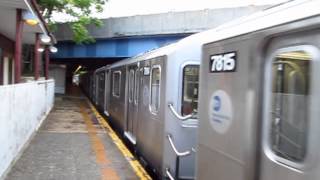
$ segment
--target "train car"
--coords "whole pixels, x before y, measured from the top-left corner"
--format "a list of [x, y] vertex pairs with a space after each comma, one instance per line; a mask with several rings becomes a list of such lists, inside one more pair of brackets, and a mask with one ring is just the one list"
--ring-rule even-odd
[[161, 178], [194, 179], [195, 173], [195, 155], [196, 137], [198, 122], [196, 115], [197, 111], [198, 97], [199, 63], [201, 55], [201, 44], [206, 41], [207, 37], [196, 34], [189, 37], [178, 42], [117, 63], [113, 64], [108, 68], [110, 73], [110, 89], [107, 97], [109, 97], [107, 109], [110, 116], [111, 122], [130, 143], [134, 146], [136, 151], [146, 164], [150, 165], [156, 174]]
[[320, 178], [320, 140], [319, 126], [320, 86], [318, 78], [320, 65], [320, 0], [297, 0], [275, 7], [225, 25], [207, 33], [207, 37], [210, 42], [203, 45], [203, 57], [201, 62], [200, 83], [198, 144], [197, 151], [197, 179], [234, 180], [314, 180]]

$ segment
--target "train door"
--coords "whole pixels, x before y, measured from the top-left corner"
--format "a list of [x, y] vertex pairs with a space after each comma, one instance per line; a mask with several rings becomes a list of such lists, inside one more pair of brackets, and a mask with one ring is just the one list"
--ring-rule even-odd
[[89, 96], [91, 100], [93, 100], [94, 92], [94, 80], [93, 82], [94, 78], [94, 75], [90, 76], [89, 77], [89, 83], [90, 89], [89, 87], [90, 92], [89, 90]]
[[99, 89], [99, 77], [100, 73], [95, 73], [94, 82], [95, 86], [95, 90], [94, 101], [97, 106], [98, 104], [98, 97], [99, 93], [98, 95]]
[[313, 180], [318, 179], [320, 174], [319, 151], [320, 126], [319, 115], [320, 98], [319, 94], [320, 90], [319, 71], [320, 66], [319, 61], [320, 55], [318, 47], [309, 44], [314, 44], [314, 39], [320, 38], [314, 33], [306, 32], [304, 33], [275, 39], [271, 41], [268, 51], [267, 61], [265, 71], [265, 77], [263, 119], [262, 130], [263, 128], [262, 143], [262, 148], [260, 174], [260, 180], [274, 180], [278, 179], [303, 180]]
[[90, 78], [91, 89], [92, 89], [90, 94], [91, 96], [91, 97], [92, 102], [94, 102], [96, 91], [95, 77], [95, 73], [93, 73], [93, 74]]
[[105, 71], [101, 71], [103, 72], [100, 72], [98, 77], [99, 79], [99, 80], [98, 84], [99, 82], [98, 89], [99, 87], [98, 92], [98, 98], [97, 100], [99, 108], [102, 110], [104, 109], [105, 97], [104, 99], [105, 85]]
[[138, 118], [138, 106], [139, 76], [139, 68], [137, 64], [128, 67], [127, 80], [128, 78], [127, 84], [128, 82], [127, 95], [127, 129], [125, 133], [125, 136], [129, 139], [132, 144], [136, 144], [136, 137]]
[[165, 56], [159, 57], [150, 60], [145, 61], [140, 64], [143, 69], [141, 76], [140, 87], [140, 91], [139, 116], [139, 129], [137, 137], [137, 148], [140, 153], [144, 155], [144, 160], [154, 168], [154, 172], [161, 173], [162, 169], [163, 148], [164, 134], [164, 107], [165, 101], [164, 103], [165, 77], [165, 65], [166, 57]]
[[109, 116], [109, 111], [108, 113], [109, 109], [108, 111], [109, 107], [109, 99], [111, 94], [110, 93], [110, 71], [108, 68], [105, 73], [106, 73], [105, 80], [105, 90], [104, 94], [105, 92], [104, 97], [105, 98], [104, 111], [105, 115]]

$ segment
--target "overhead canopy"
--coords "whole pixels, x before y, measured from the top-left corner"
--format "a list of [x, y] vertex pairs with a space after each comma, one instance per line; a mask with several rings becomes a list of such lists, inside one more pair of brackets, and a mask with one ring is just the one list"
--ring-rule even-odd
[[48, 35], [49, 33], [46, 28], [44, 23], [38, 15], [38, 11], [34, 4], [33, 5], [32, 1], [26, 0], [1, 0], [0, 3], [0, 33], [13, 41], [15, 40], [16, 24], [16, 9], [19, 9], [28, 10], [37, 17], [38, 17], [39, 21], [38, 25], [33, 26], [25, 25], [23, 29], [23, 43], [26, 44], [34, 44], [35, 40], [35, 33], [42, 33]]

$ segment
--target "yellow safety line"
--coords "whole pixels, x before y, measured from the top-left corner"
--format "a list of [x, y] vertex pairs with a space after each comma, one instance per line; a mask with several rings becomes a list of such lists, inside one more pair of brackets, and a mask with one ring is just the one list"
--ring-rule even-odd
[[94, 126], [91, 120], [91, 119], [85, 110], [84, 105], [80, 103], [80, 111], [82, 115], [87, 128], [89, 137], [91, 142], [91, 146], [94, 151], [94, 153], [96, 157], [96, 162], [100, 165], [101, 171], [101, 180], [118, 180], [120, 179], [116, 171], [111, 167], [110, 168], [111, 162], [108, 158], [102, 140], [98, 137], [97, 133], [97, 129]]
[[125, 157], [130, 164], [137, 176], [142, 180], [150, 180], [152, 179], [142, 166], [138, 160], [136, 160], [132, 154], [127, 148], [121, 140], [116, 134], [111, 127], [104, 118], [103, 118], [92, 104], [91, 102], [87, 100], [88, 103], [94, 114], [99, 122], [106, 130], [108, 134], [121, 152]]

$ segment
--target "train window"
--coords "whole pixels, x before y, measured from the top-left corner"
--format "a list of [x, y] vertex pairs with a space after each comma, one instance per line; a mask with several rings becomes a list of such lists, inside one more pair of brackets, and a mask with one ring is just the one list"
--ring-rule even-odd
[[135, 71], [132, 69], [130, 69], [129, 78], [128, 82], [129, 80], [129, 102], [132, 102], [133, 101], [134, 91], [134, 85]]
[[159, 65], [155, 65], [157, 66], [153, 66], [151, 70], [151, 86], [150, 91], [151, 89], [150, 98], [150, 108], [151, 112], [155, 113], [158, 112], [160, 105], [160, 94], [161, 76], [161, 70]]
[[113, 96], [118, 97], [120, 97], [120, 93], [121, 77], [121, 71], [117, 71], [113, 72], [113, 77], [112, 81], [113, 79], [112, 83], [113, 81], [112, 92]]
[[199, 77], [199, 65], [188, 65], [183, 68], [183, 81], [182, 100], [181, 115], [186, 115], [190, 114], [195, 111], [197, 111], [198, 103], [198, 95]]
[[139, 94], [138, 96], [139, 91], [138, 93], [139, 89], [138, 90], [139, 86], [139, 69], [136, 69], [135, 73], [135, 77], [134, 90], [134, 103], [137, 104], [138, 104], [138, 98]]
[[271, 121], [270, 141], [272, 151], [278, 156], [293, 162], [301, 162], [304, 160], [306, 153], [308, 131], [309, 117], [308, 118], [310, 96], [309, 95], [309, 86], [311, 78], [310, 75], [312, 59], [311, 55], [304, 51], [291, 51], [289, 52], [278, 53], [273, 60], [272, 65], [272, 91], [270, 108], [271, 108], [269, 117]]
[[104, 91], [105, 87], [105, 74], [103, 71], [101, 74], [100, 72], [99, 79], [99, 91], [102, 91], [98, 93], [100, 93]]

